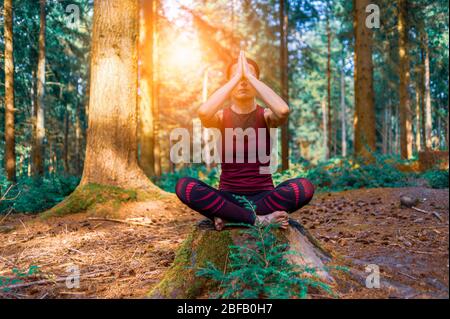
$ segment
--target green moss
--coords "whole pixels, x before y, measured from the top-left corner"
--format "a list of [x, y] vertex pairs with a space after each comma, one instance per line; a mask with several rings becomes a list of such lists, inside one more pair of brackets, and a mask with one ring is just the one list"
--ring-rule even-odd
[[198, 297], [204, 291], [211, 288], [214, 285], [212, 281], [202, 278], [197, 277], [196, 273], [198, 269], [206, 266], [208, 262], [212, 262], [218, 269], [224, 269], [226, 264], [229, 247], [232, 243], [231, 231], [229, 230], [218, 232], [214, 230], [202, 230], [195, 227], [177, 251], [173, 264], [166, 273], [161, 281], [149, 292], [149, 297], [154, 298], [185, 298], [190, 299]]
[[148, 191], [139, 189], [141, 190], [135, 190], [136, 196], [136, 200], [139, 201], [161, 200], [165, 199], [169, 199], [176, 195], [170, 193], [164, 194], [163, 192], [155, 191]]
[[61, 216], [86, 211], [94, 207], [95, 205], [109, 203], [114, 207], [118, 207], [122, 202], [135, 201], [137, 198], [137, 194], [136, 190], [124, 189], [118, 187], [95, 184], [88, 184], [77, 187], [75, 191], [59, 204], [47, 211], [41, 214], [41, 218], [46, 218], [56, 216]]

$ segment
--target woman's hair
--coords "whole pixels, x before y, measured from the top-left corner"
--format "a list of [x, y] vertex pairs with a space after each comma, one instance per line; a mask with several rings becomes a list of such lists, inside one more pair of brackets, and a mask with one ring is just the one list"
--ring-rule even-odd
[[[259, 67], [255, 61], [249, 58], [246, 58], [247, 62], [253, 66], [256, 72], [256, 75], [259, 80], [260, 73], [260, 71]], [[228, 79], [230, 79], [232, 67], [239, 62], [238, 61], [237, 59], [228, 64], [226, 71], [227, 80]]]

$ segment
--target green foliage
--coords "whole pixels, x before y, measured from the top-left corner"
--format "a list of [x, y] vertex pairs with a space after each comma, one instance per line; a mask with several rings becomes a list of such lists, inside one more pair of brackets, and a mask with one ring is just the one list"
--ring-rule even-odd
[[291, 264], [286, 257], [294, 252], [288, 250], [288, 244], [280, 242], [273, 229], [278, 225], [270, 224], [266, 226], [252, 225], [242, 232], [246, 235], [246, 241], [241, 245], [229, 245], [230, 251], [228, 258], [227, 270], [224, 272], [209, 261], [206, 267], [198, 269], [197, 275], [206, 277], [220, 283], [218, 292], [213, 293], [211, 297], [222, 298], [265, 298], [274, 299], [297, 298], [306, 298], [309, 288], [318, 288], [333, 296], [333, 292], [330, 286], [320, 281], [315, 268], [306, 266], [300, 266]]
[[177, 181], [181, 178], [187, 176], [199, 179], [210, 185], [214, 187], [218, 185], [220, 173], [218, 168], [212, 168], [209, 172], [204, 165], [192, 164], [174, 172], [165, 173], [160, 177], [152, 177], [151, 180], [159, 187], [166, 191], [170, 192], [174, 192]]
[[431, 187], [441, 189], [445, 188], [449, 188], [449, 171], [447, 170], [431, 170], [422, 174], [422, 177], [426, 179]]
[[[307, 297], [308, 288], [320, 288], [329, 294], [333, 294], [332, 288], [320, 280], [316, 268], [291, 264], [286, 257], [296, 252], [288, 250], [289, 246], [277, 237], [273, 228], [278, 228], [278, 224], [272, 223], [268, 225], [257, 224], [253, 225], [241, 224], [235, 225], [248, 227], [242, 232], [246, 241], [241, 245], [230, 245], [228, 258], [229, 262], [226, 266], [227, 270], [223, 271], [216, 267], [214, 263], [208, 261], [205, 267], [198, 269], [197, 275], [209, 278], [219, 283], [219, 291], [211, 295], [219, 298], [253, 299], [258, 298], [283, 299], [296, 297], [303, 298]], [[244, 196], [235, 197], [256, 215], [255, 204]]]
[[4, 213], [12, 209], [13, 212], [24, 213], [35, 213], [44, 211], [54, 206], [63, 200], [67, 196], [74, 191], [80, 180], [79, 177], [71, 176], [53, 176], [40, 179], [35, 179], [27, 177], [19, 179], [17, 183], [13, 185], [5, 180], [2, 180], [0, 185], [3, 195], [10, 186], [10, 190], [3, 201], [0, 204], [0, 214]]
[[307, 178], [311, 181], [318, 191], [340, 191], [352, 189], [384, 187], [403, 187], [413, 185], [416, 174], [403, 172], [398, 169], [397, 165], [404, 162], [396, 157], [377, 154], [373, 154], [375, 161], [372, 163], [366, 163], [360, 160], [354, 160], [347, 158], [336, 157], [327, 161], [319, 162], [316, 166], [312, 167], [304, 163], [300, 164], [295, 164], [290, 170], [280, 173], [274, 174], [274, 180], [277, 184], [289, 178], [298, 177], [302, 177]]
[[243, 207], [247, 209], [252, 211], [255, 216], [256, 216], [256, 206], [252, 201], [248, 200], [246, 196], [244, 195], [240, 195], [232, 194], [233, 197], [237, 199], [238, 202], [242, 204]]
[[[292, 163], [290, 169], [282, 172], [273, 174], [274, 183], [278, 184], [288, 179], [292, 178], [303, 177], [309, 179], [313, 184], [318, 192], [336, 192], [353, 189], [366, 188], [389, 187], [401, 187], [414, 186], [418, 178], [425, 178], [433, 188], [444, 188], [448, 187], [448, 171], [443, 171], [435, 170], [419, 174], [399, 170], [399, 165], [409, 163], [396, 156], [373, 153], [374, 162], [369, 164], [359, 159], [336, 157], [329, 160], [320, 162], [316, 165], [312, 165], [309, 161], [303, 160], [298, 163]], [[220, 173], [218, 169], [214, 168], [209, 172], [202, 166], [198, 165], [184, 168], [174, 173], [165, 174], [158, 180], [154, 180], [158, 186], [168, 191], [173, 192], [178, 179], [184, 176], [189, 176], [197, 178], [213, 186], [217, 186]], [[247, 207], [246, 198], [242, 196], [238, 196], [242, 204]]]

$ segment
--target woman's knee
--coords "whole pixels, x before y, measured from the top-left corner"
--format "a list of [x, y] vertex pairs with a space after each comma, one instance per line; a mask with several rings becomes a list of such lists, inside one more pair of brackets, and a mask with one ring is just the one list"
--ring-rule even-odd
[[314, 185], [311, 182], [311, 181], [306, 178], [296, 178], [291, 180], [291, 182], [293, 182], [298, 185], [303, 191], [303, 199], [301, 204], [302, 206], [308, 204], [312, 199], [314, 195], [315, 189]]
[[307, 203], [312, 200], [313, 197], [315, 192], [315, 188], [311, 181], [305, 178], [300, 178], [299, 181], [302, 184], [305, 196], [305, 200]]
[[194, 178], [190, 177], [183, 177], [178, 180], [175, 187], [175, 193], [180, 200], [184, 203], [187, 204], [191, 202], [191, 193], [194, 186], [200, 184], [200, 181]]

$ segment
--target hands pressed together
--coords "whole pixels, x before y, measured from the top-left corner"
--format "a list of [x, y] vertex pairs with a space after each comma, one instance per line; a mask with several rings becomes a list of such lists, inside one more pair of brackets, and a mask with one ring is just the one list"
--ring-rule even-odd
[[251, 79], [256, 77], [251, 73], [250, 69], [249, 64], [245, 56], [245, 52], [241, 49], [238, 59], [238, 63], [236, 72], [233, 77], [233, 78], [237, 78], [239, 80], [242, 78]]

